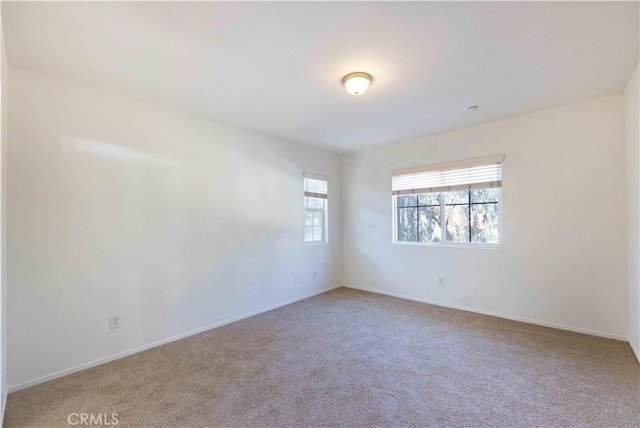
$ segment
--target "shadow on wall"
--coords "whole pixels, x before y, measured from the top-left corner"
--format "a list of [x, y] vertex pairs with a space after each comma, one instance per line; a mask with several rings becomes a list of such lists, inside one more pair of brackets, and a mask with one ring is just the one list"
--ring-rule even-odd
[[[65, 221], [58, 230], [58, 240], [82, 249], [73, 252], [72, 263], [84, 267], [76, 270], [75, 293], [87, 293], [83, 284], [92, 283], [103, 292], [106, 300], [116, 313], [135, 314], [145, 314], [146, 322], [137, 323], [147, 335], [159, 336], [167, 331], [182, 331], [211, 323], [213, 313], [216, 320], [227, 319], [247, 310], [237, 302], [250, 301], [251, 311], [276, 302], [293, 286], [291, 279], [292, 266], [302, 266], [306, 263], [300, 233], [302, 226], [302, 173], [285, 148], [278, 149], [265, 145], [258, 149], [240, 144], [221, 155], [219, 150], [199, 147], [199, 157], [181, 151], [165, 155], [106, 141], [67, 137], [62, 140], [63, 155], [54, 173], [56, 182], [55, 191], [66, 206]], [[73, 303], [64, 301], [64, 305], [73, 313]], [[189, 311], [192, 317], [185, 322], [184, 311]], [[321, 248], [309, 248], [306, 252], [319, 252]], [[70, 259], [62, 263], [70, 266]]]

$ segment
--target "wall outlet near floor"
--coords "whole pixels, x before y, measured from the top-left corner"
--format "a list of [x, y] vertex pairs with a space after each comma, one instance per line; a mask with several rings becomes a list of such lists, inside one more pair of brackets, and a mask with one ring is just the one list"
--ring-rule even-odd
[[298, 275], [294, 275], [293, 278], [293, 282], [294, 284], [298, 284], [299, 282], [299, 277]]
[[444, 276], [440, 276], [439, 279], [438, 285], [442, 287], [446, 286], [445, 285], [445, 278]]
[[318, 273], [317, 271], [313, 271], [312, 273], [312, 277], [313, 279], [317, 279], [318, 277]]
[[109, 319], [109, 329], [113, 329], [120, 328], [122, 324], [122, 317], [119, 315], [115, 316], [110, 316]]

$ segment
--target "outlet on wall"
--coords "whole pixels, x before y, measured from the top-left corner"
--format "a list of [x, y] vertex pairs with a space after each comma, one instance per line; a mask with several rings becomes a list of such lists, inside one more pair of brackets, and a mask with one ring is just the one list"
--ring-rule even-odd
[[318, 274], [317, 271], [313, 271], [312, 273], [312, 277], [313, 279], [317, 279], [318, 278]]
[[442, 287], [446, 286], [445, 285], [445, 278], [444, 276], [440, 276], [439, 279], [438, 285]]
[[119, 315], [115, 316], [110, 316], [109, 319], [109, 328], [112, 329], [120, 328], [122, 323], [122, 317]]
[[294, 275], [293, 278], [293, 282], [294, 284], [298, 284], [299, 282], [299, 277], [298, 275]]

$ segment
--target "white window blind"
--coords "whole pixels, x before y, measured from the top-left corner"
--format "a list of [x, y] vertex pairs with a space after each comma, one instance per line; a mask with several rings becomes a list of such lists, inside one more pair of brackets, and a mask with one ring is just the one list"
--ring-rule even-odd
[[502, 164], [504, 160], [504, 155], [490, 157], [430, 166], [419, 167], [392, 171], [392, 189], [393, 195], [440, 192], [486, 188], [502, 188]]
[[310, 197], [326, 199], [328, 198], [328, 178], [325, 176], [314, 174], [308, 173], [304, 173], [304, 194], [306, 197]]

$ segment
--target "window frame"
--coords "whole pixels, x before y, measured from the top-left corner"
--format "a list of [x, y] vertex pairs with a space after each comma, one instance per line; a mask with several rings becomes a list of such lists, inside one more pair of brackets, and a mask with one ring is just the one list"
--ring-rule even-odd
[[[303, 210], [303, 241], [305, 245], [319, 245], [328, 243], [328, 197], [325, 199], [323, 199], [323, 209], [307, 208], [307, 198], [310, 197], [305, 195], [303, 201], [304, 205]], [[322, 211], [322, 240], [313, 240], [307, 241], [305, 238], [305, 233], [308, 226], [306, 224], [306, 216], [307, 212], [317, 212]], [[310, 226], [312, 228], [316, 226]]]
[[[398, 209], [397, 202], [398, 197], [407, 195], [392, 195], [392, 244], [415, 246], [449, 247], [454, 248], [498, 249], [502, 249], [504, 240], [503, 225], [503, 188], [500, 186], [496, 203], [498, 214], [498, 243], [462, 242], [446, 241], [446, 232], [445, 223], [446, 219], [445, 206], [464, 205], [468, 204], [445, 204], [445, 199], [444, 194], [449, 192], [433, 192], [440, 193], [440, 209], [441, 243], [413, 241], [402, 241], [398, 240]], [[415, 193], [416, 197], [416, 211], [421, 207], [418, 203], [417, 195], [426, 193]], [[469, 203], [469, 207], [474, 204]], [[438, 205], [429, 205], [433, 207]], [[419, 228], [417, 232], [419, 236]]]
[[[329, 196], [329, 176], [305, 172], [303, 174], [303, 186], [304, 190], [303, 195], [302, 232], [302, 240], [305, 245], [318, 245], [327, 244], [329, 239], [329, 230], [328, 226], [329, 208], [328, 202]], [[320, 215], [321, 221], [320, 229], [322, 238], [318, 240], [313, 240], [313, 230], [319, 226], [313, 226], [313, 216], [319, 212], [323, 213]], [[322, 202], [322, 208], [309, 208], [308, 198], [317, 199]], [[321, 181], [325, 183], [319, 189], [309, 188], [307, 180]], [[307, 227], [306, 220], [308, 212], [312, 218], [312, 225]], [[312, 240], [306, 240], [306, 229], [310, 227]]]

